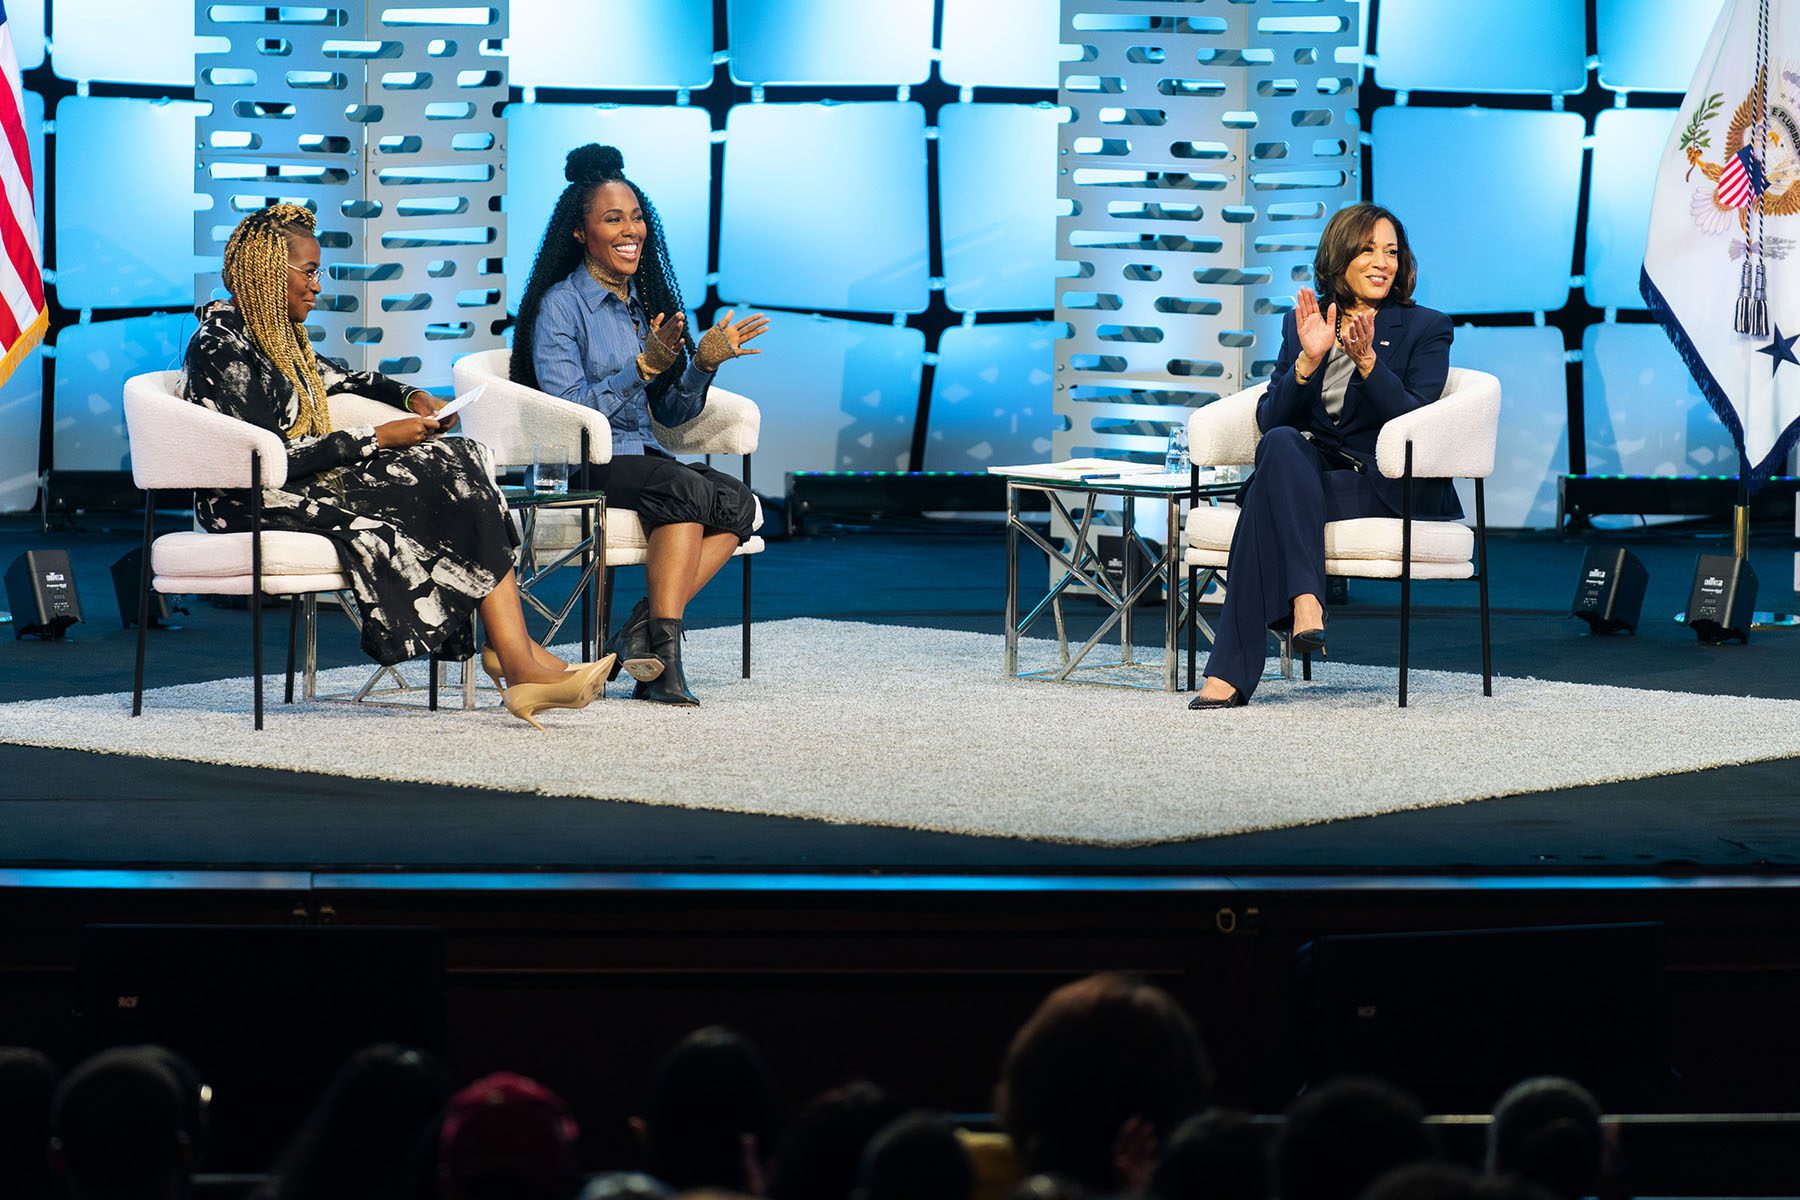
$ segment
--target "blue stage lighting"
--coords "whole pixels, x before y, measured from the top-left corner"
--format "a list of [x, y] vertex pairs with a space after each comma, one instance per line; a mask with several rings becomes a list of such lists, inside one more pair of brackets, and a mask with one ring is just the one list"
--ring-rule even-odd
[[591, 141], [618, 146], [625, 159], [626, 174], [647, 191], [662, 218], [676, 272], [688, 303], [697, 303], [705, 297], [711, 212], [711, 126], [706, 110], [695, 107], [614, 106], [513, 104], [507, 107], [508, 190], [504, 202], [508, 234], [505, 264], [508, 309], [515, 315], [554, 204], [566, 185], [563, 170], [568, 151]]
[[732, 79], [746, 84], [905, 85], [924, 83], [930, 76], [932, 53], [933, 0], [883, 0], [879, 3], [847, 3], [843, 0], [728, 0]]
[[947, 82], [955, 85], [1053, 89], [1058, 86], [1058, 64], [1061, 57], [1059, 0], [944, 0], [939, 74]]
[[947, 303], [960, 311], [1047, 309], [1054, 305], [1056, 215], [1058, 208], [1054, 170], [1060, 110], [1049, 106], [957, 104], [943, 106], [939, 115], [939, 213]]
[[[62, 99], [56, 110], [56, 288], [58, 301], [67, 308], [185, 306], [192, 303], [198, 259], [194, 253], [194, 119], [206, 107], [198, 102], [73, 96]], [[120, 220], [120, 199], [130, 197], [132, 219]]]
[[1598, 114], [1595, 130], [1586, 236], [1585, 294], [1590, 304], [1600, 307], [1641, 309], [1645, 306], [1637, 286], [1642, 267], [1656, 174], [1675, 119], [1676, 109], [1607, 109]]
[[1508, 93], [1574, 93], [1586, 87], [1586, 18], [1582, 0], [1382, 0], [1378, 14], [1376, 79], [1382, 87], [1394, 89]]
[[1599, 81], [1605, 87], [1621, 90], [1645, 90], [1685, 94], [1723, 4], [1723, 0], [1596, 0], [1596, 39], [1599, 61]]
[[67, 326], [58, 336], [53, 380], [55, 465], [61, 469], [112, 470], [129, 468], [129, 453], [122, 407], [124, 381], [131, 376], [154, 370], [177, 370], [197, 322], [190, 313], [169, 313]]
[[1647, 324], [1590, 326], [1584, 334], [1582, 371], [1587, 469], [1593, 474], [1665, 475], [1735, 474], [1737, 453], [1724, 427], [1695, 386], [1689, 372], [1660, 327]]
[[1373, 124], [1374, 199], [1395, 211], [1405, 223], [1420, 266], [1417, 300], [1452, 313], [1558, 310], [1567, 304], [1582, 164], [1583, 119], [1575, 113], [1389, 107], [1376, 111]]
[[1052, 405], [1053, 340], [1063, 328], [1057, 321], [953, 326], [941, 334], [930, 402], [925, 466], [935, 470], [982, 470], [991, 465], [1047, 461], [1052, 457], [1051, 432], [1059, 422]]
[[43, 64], [46, 50], [44, 13], [46, 0], [13, 0], [5, 5], [8, 28], [12, 38], [16, 58], [21, 71], [31, 70]]
[[929, 300], [927, 195], [923, 107], [908, 101], [846, 104], [750, 104], [733, 107], [728, 117], [719, 255], [719, 294], [725, 298], [790, 308], [885, 312], [919, 312]]
[[34, 351], [19, 363], [4, 385], [0, 385], [0, 512], [26, 511], [35, 503], [37, 494], [39, 437], [42, 423], [43, 363], [41, 351]]
[[118, 0], [54, 0], [55, 49], [51, 64], [56, 76], [79, 81], [103, 80], [191, 87], [194, 83], [195, 5], [180, 0], [122, 2]]
[[[1451, 353], [1452, 365], [1489, 372], [1500, 379], [1503, 398], [1495, 471], [1486, 484], [1487, 521], [1495, 527], [1550, 527], [1555, 524], [1557, 477], [1568, 466], [1566, 357], [1562, 331], [1548, 327], [1457, 327]], [[1458, 482], [1466, 514], [1474, 513], [1473, 489], [1465, 482]]]
[[607, 89], [702, 89], [712, 81], [713, 23], [712, 0], [658, 0], [653, 4], [568, 3], [564, 0], [511, 0], [509, 38], [509, 80], [514, 86]]
[[908, 468], [922, 375], [923, 335], [919, 330], [880, 323], [825, 318], [771, 310], [771, 329], [754, 344], [764, 353], [740, 358], [720, 368], [718, 385], [757, 399], [764, 414], [755, 472], [759, 485], [779, 492], [786, 472], [796, 470], [903, 470]]

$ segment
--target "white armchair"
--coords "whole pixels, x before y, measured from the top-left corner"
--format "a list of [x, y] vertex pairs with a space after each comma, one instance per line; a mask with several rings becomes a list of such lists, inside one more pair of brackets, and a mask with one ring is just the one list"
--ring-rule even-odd
[[[166, 594], [247, 595], [252, 616], [255, 728], [263, 729], [261, 600], [264, 595], [307, 597], [350, 587], [332, 542], [321, 535], [291, 531], [261, 531], [260, 489], [284, 484], [288, 465], [285, 445], [278, 435], [192, 403], [177, 394], [178, 372], [164, 370], [131, 377], [124, 386], [124, 405], [134, 481], [144, 491], [146, 504], [134, 686], [133, 716], [142, 714], [148, 598], [152, 590]], [[250, 489], [252, 497], [252, 530], [240, 533], [178, 532], [152, 538], [157, 490]], [[357, 395], [332, 396], [331, 413], [336, 427], [377, 424], [395, 417], [393, 408]], [[291, 608], [285, 702], [292, 703], [295, 668], [295, 642], [301, 605]], [[308, 645], [312, 645], [312, 603], [305, 604]], [[309, 654], [307, 671], [310, 691], [312, 664]]]
[[[1403, 480], [1403, 516], [1398, 518], [1362, 518], [1327, 523], [1324, 530], [1327, 575], [1398, 580], [1401, 586], [1399, 705], [1406, 705], [1412, 579], [1472, 579], [1478, 583], [1484, 695], [1491, 695], [1491, 649], [1485, 544], [1484, 480], [1494, 468], [1501, 397], [1499, 379], [1483, 372], [1452, 367], [1440, 399], [1386, 423], [1378, 436], [1376, 468], [1387, 478]], [[1261, 435], [1254, 414], [1267, 385], [1260, 384], [1194, 410], [1188, 421], [1191, 460], [1196, 468], [1253, 464]], [[1192, 507], [1184, 536], [1184, 564], [1189, 568], [1190, 601], [1201, 569], [1224, 569], [1238, 515], [1236, 506]], [[1474, 484], [1475, 512], [1473, 529], [1459, 522], [1411, 519], [1411, 481], [1420, 478], [1469, 478]], [[1190, 617], [1188, 656], [1189, 687], [1196, 682], [1196, 650]]]
[[[467, 354], [453, 364], [454, 386], [459, 394], [478, 386], [487, 387], [481, 399], [460, 413], [465, 433], [487, 445], [497, 465], [526, 466], [542, 460], [545, 452], [578, 455], [585, 434], [586, 462], [602, 466], [613, 457], [610, 423], [600, 412], [510, 380], [508, 349]], [[709, 389], [705, 407], [695, 419], [673, 428], [652, 424], [658, 442], [672, 454], [742, 455], [742, 478], [747, 487], [751, 481], [751, 459], [760, 435], [760, 410], [751, 399], [715, 386]], [[605, 577], [599, 635], [604, 642], [610, 623], [614, 579], [609, 568], [646, 563], [649, 541], [636, 511], [607, 505], [600, 526], [596, 556]], [[766, 548], [761, 536], [753, 536], [734, 552], [742, 561], [742, 676], [750, 677], [751, 557]], [[539, 536], [553, 546], [573, 530], [539, 524]], [[754, 529], [762, 528], [763, 511], [757, 500]]]

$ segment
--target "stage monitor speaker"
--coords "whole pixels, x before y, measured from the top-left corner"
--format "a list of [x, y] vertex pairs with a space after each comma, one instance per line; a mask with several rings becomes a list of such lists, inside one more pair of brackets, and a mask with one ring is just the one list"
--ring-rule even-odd
[[28, 635], [57, 640], [63, 638], [69, 627], [83, 620], [69, 554], [61, 550], [26, 551], [10, 565], [5, 574], [5, 591], [13, 617], [16, 640]]
[[1629, 551], [1621, 548], [1590, 547], [1585, 555], [1572, 606], [1571, 616], [1583, 619], [1595, 635], [1609, 634], [1623, 630], [1634, 634], [1639, 620], [1648, 580], [1647, 570], [1639, 559]]
[[[128, 552], [112, 565], [111, 574], [123, 629], [136, 624], [139, 611], [139, 594], [142, 551], [141, 547]], [[152, 628], [169, 625], [175, 614], [187, 614], [188, 610], [176, 597], [153, 591], [149, 595], [149, 624]]]
[[[1125, 593], [1125, 555], [1128, 542], [1123, 533], [1101, 532], [1095, 535], [1095, 549], [1114, 593], [1122, 597]], [[1134, 558], [1132, 580], [1134, 586], [1143, 582], [1146, 575], [1151, 573], [1151, 564], [1138, 549], [1132, 548]], [[1161, 604], [1163, 591], [1159, 581], [1151, 581], [1139, 596], [1139, 604]], [[1155, 539], [1144, 538], [1152, 554], [1161, 554], [1161, 543]], [[1087, 590], [1083, 585], [1077, 585], [1077, 590]]]
[[1667, 1077], [1663, 955], [1660, 924], [1625, 924], [1320, 937], [1298, 950], [1304, 1065], [1309, 1083], [1348, 1073], [1378, 1075], [1416, 1094], [1431, 1112], [1487, 1112], [1507, 1087], [1530, 1075], [1555, 1074], [1576, 1078], [1594, 1090], [1608, 1110], [1638, 1111], [1653, 1104]]
[[362, 1048], [387, 1041], [440, 1054], [443, 1041], [443, 947], [441, 931], [426, 928], [279, 926], [88, 925], [82, 930], [77, 963], [86, 1050], [146, 1042], [167, 1046], [190, 1059], [213, 1091], [212, 1122], [215, 1144], [206, 1164], [215, 1171], [265, 1169], [346, 1058]]
[[1686, 612], [1686, 622], [1704, 644], [1717, 645], [1733, 639], [1747, 644], [1753, 620], [1758, 581], [1748, 561], [1731, 555], [1701, 555], [1698, 560]]

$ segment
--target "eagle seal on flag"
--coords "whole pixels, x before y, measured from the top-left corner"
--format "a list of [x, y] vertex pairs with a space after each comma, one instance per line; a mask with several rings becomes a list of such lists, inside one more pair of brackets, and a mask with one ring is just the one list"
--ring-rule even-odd
[[1657, 171], [1640, 292], [1739, 449], [1741, 482], [1746, 497], [1778, 470], [1800, 435], [1800, 265], [1792, 260], [1800, 232], [1800, 14], [1770, 0], [1727, 0], [1713, 29]]

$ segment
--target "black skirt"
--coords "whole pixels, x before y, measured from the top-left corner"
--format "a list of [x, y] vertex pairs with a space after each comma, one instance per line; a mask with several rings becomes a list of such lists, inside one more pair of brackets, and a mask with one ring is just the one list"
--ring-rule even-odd
[[617, 455], [608, 464], [591, 467], [591, 484], [606, 493], [606, 506], [636, 511], [646, 534], [666, 524], [697, 523], [710, 531], [731, 532], [741, 544], [751, 538], [757, 511], [752, 491], [740, 481], [706, 465], [685, 463], [658, 451]]

